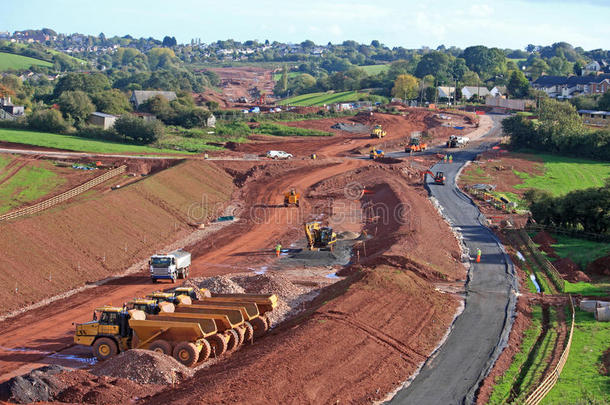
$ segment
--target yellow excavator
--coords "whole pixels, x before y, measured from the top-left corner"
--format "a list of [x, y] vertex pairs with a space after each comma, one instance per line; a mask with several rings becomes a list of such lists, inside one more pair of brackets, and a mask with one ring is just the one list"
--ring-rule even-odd
[[381, 125], [378, 124], [372, 129], [371, 134], [370, 133], [371, 138], [378, 138], [380, 139], [386, 136], [387, 132], [383, 130]]
[[320, 222], [310, 222], [304, 224], [305, 233], [307, 238], [309, 250], [333, 250], [337, 240], [337, 234], [329, 227], [323, 227]]
[[295, 191], [295, 189], [291, 189], [289, 192], [285, 193], [284, 198], [284, 207], [288, 207], [290, 204], [294, 204], [297, 208], [299, 205], [300, 194]]

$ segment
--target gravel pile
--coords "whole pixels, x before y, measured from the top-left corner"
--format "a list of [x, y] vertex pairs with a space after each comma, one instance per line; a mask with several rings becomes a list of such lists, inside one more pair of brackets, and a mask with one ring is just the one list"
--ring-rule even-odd
[[241, 293], [245, 292], [243, 288], [234, 282], [231, 278], [224, 276], [214, 276], [216, 277], [202, 278], [196, 278], [189, 280], [194, 283], [197, 288], [205, 288], [209, 290], [214, 293], [226, 294]]
[[369, 126], [358, 123], [338, 123], [331, 126], [332, 129], [336, 129], [345, 131], [353, 133], [368, 133], [370, 129], [370, 127]]
[[91, 373], [99, 376], [103, 375], [128, 379], [143, 384], [173, 384], [191, 376], [193, 372], [188, 368], [169, 356], [147, 350], [133, 349], [124, 352], [104, 362], [98, 364], [91, 369]]

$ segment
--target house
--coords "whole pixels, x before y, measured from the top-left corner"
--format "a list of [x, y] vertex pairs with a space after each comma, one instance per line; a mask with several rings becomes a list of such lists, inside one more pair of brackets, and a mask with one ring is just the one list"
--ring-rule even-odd
[[[17, 118], [25, 115], [24, 106], [13, 105], [10, 97], [2, 97], [0, 100], [0, 109], [9, 114], [13, 117]], [[7, 117], [6, 119], [12, 119]]]
[[92, 112], [89, 117], [88, 122], [90, 125], [101, 126], [105, 130], [106, 130], [112, 127], [118, 117], [114, 115], [102, 113], [103, 112]]
[[464, 86], [461, 90], [463, 99], [469, 100], [475, 95], [479, 97], [480, 98], [484, 98], [491, 93], [490, 92], [486, 87], [466, 86]]
[[442, 86], [438, 86], [437, 88], [438, 94], [438, 98], [440, 99], [447, 98], [445, 99], [453, 98], [455, 94], [455, 87]]
[[495, 86], [489, 91], [490, 95], [494, 97], [499, 96], [503, 96], [507, 94], [507, 90], [506, 86]]
[[211, 114], [206, 121], [206, 127], [215, 127], [216, 121], [216, 117], [212, 114]]
[[610, 112], [606, 111], [583, 110], [579, 110], [578, 113], [582, 120], [584, 124], [595, 126], [606, 127], [610, 126]]
[[137, 117], [141, 119], [145, 122], [151, 122], [156, 120], [156, 116], [154, 114], [139, 112], [133, 112], [132, 114]]
[[553, 98], [568, 99], [579, 95], [602, 94], [610, 89], [610, 74], [601, 74], [590, 76], [542, 76], [532, 83], [533, 88], [544, 91], [549, 97]]
[[136, 109], [148, 100], [156, 96], [161, 96], [169, 101], [173, 101], [177, 98], [176, 93], [172, 91], [150, 91], [134, 90], [130, 98], [130, 102], [133, 104]]

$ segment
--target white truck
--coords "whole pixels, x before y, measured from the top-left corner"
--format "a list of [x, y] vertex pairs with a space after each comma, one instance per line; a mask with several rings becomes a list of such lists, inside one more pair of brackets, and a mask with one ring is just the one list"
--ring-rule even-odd
[[446, 145], [449, 148], [461, 148], [466, 146], [470, 140], [468, 137], [462, 136], [451, 135]]
[[156, 254], [152, 256], [149, 261], [150, 275], [153, 283], [155, 283], [160, 279], [170, 279], [174, 284], [179, 277], [184, 279], [188, 278], [189, 269], [191, 264], [191, 253], [179, 249], [166, 254]]

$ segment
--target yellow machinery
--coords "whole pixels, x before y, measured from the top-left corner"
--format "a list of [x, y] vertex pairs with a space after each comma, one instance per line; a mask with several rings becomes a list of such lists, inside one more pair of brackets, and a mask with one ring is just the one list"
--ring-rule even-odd
[[427, 148], [427, 143], [423, 142], [419, 136], [412, 136], [410, 140], [410, 144], [405, 147], [405, 152], [407, 153], [412, 152], [416, 152], [425, 151]]
[[369, 155], [370, 159], [374, 159], [384, 157], [384, 151], [379, 149], [371, 148]]
[[383, 130], [381, 124], [380, 126], [379, 124], [374, 127], [370, 134], [371, 138], [378, 138], [380, 139], [386, 136], [386, 131]]
[[295, 206], [299, 208], [299, 204], [300, 194], [298, 193], [293, 189], [292, 188], [289, 192], [285, 193], [284, 198], [284, 206], [287, 207], [291, 204], [297, 205]]
[[330, 227], [323, 227], [320, 222], [310, 222], [304, 224], [304, 227], [308, 243], [309, 250], [334, 250], [334, 245], [337, 241], [337, 236]]
[[211, 352], [211, 346], [206, 338], [211, 338], [217, 334], [216, 324], [213, 319], [204, 318], [183, 320], [169, 319], [149, 319], [142, 311], [136, 310], [128, 311], [123, 308], [106, 306], [95, 309], [94, 318], [91, 322], [76, 325], [74, 340], [76, 344], [92, 346], [94, 355], [100, 360], [105, 360], [123, 351], [133, 348], [147, 349], [172, 355], [176, 360], [189, 367], [200, 361], [206, 360]]

